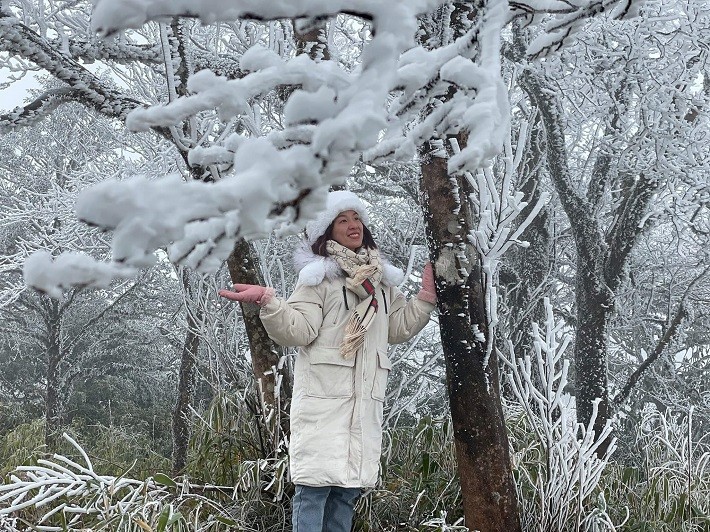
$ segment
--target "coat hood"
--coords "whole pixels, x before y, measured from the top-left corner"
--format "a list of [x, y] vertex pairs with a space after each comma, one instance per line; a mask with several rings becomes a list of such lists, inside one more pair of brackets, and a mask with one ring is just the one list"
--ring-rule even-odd
[[[313, 253], [308, 242], [303, 241], [294, 253], [293, 260], [295, 269], [298, 274], [298, 285], [315, 286], [321, 283], [324, 279], [333, 280], [345, 276], [344, 272], [333, 258], [320, 256]], [[383, 263], [383, 272], [382, 283], [386, 286], [398, 286], [404, 279], [404, 271], [388, 262], [387, 257], [381, 256]]]

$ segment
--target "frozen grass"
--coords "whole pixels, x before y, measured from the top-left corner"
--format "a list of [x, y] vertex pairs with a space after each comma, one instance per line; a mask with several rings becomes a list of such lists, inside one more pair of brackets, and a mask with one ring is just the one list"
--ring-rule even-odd
[[605, 497], [612, 512], [620, 515], [628, 511], [628, 519], [620, 530], [658, 532], [697, 532], [710, 530], [710, 444], [707, 433], [698, 440], [693, 441], [693, 409], [683, 412], [660, 412], [650, 407], [645, 413], [635, 435], [635, 451], [641, 465], [627, 466], [620, 464], [611, 464], [602, 481]]
[[[213, 429], [213, 441], [201, 448], [202, 456], [190, 465], [225, 482], [221, 488], [201, 475], [199, 485], [157, 474], [143, 480], [130, 479], [131, 470], [122, 476], [101, 475], [88, 460], [57, 455], [49, 460], [36, 457], [14, 470], [0, 487], [0, 531], [29, 530], [30, 523], [38, 530], [112, 530], [124, 531], [164, 530], [227, 531], [289, 531], [290, 489], [286, 482], [279, 500], [277, 485], [285, 479], [285, 462], [253, 459], [253, 443], [259, 436], [231, 408], [223, 409], [226, 399], [221, 398], [222, 407], [212, 409]], [[540, 436], [540, 421], [518, 403], [506, 405], [525, 531], [697, 532], [710, 530], [710, 451], [707, 440], [689, 441], [693, 426], [692, 411], [682, 414], [647, 411], [633, 438], [632, 448], [642, 466], [629, 466], [609, 460], [597, 477], [582, 440], [575, 443], [563, 438], [554, 442], [552, 452]], [[397, 427], [387, 432], [382, 485], [366, 494], [358, 506], [357, 531], [464, 530], [450, 423], [445, 419], [423, 418], [417, 427]], [[79, 445], [74, 446], [74, 455], [82, 456]], [[236, 422], [230, 426], [218, 425], [229, 420]]]

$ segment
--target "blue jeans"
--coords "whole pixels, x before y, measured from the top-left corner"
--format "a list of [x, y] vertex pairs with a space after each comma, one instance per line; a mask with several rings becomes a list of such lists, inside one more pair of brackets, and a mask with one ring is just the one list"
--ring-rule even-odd
[[292, 518], [293, 532], [351, 532], [355, 504], [361, 492], [360, 488], [346, 488], [333, 486], [317, 487], [296, 485], [295, 495], [292, 502], [293, 510]]

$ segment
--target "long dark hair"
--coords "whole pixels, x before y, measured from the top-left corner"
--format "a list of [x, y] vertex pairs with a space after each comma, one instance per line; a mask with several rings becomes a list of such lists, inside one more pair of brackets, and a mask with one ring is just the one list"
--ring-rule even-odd
[[[327, 241], [332, 239], [333, 228], [335, 220], [333, 220], [324, 233], [312, 244], [311, 248], [314, 254], [319, 255], [327, 258], [329, 255], [326, 249]], [[363, 223], [363, 240], [362, 245], [368, 249], [377, 249], [377, 246], [369, 229]]]

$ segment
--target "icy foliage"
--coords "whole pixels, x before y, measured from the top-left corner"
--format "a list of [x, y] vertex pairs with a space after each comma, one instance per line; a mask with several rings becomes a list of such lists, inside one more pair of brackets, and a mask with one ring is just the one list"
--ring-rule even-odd
[[[498, 314], [497, 276], [503, 256], [514, 244], [526, 247], [530, 244], [519, 239], [521, 235], [549, 200], [549, 194], [542, 193], [539, 199], [523, 220], [518, 220], [519, 216], [528, 205], [523, 199], [523, 193], [512, 189], [514, 175], [519, 172], [525, 146], [527, 124], [522, 122], [515, 154], [513, 152], [509, 133], [505, 138], [502, 177], [498, 184], [492, 168], [488, 167], [479, 169], [474, 175], [468, 174], [466, 176], [473, 191], [469, 199], [474, 206], [476, 214], [476, 226], [469, 236], [470, 242], [474, 245], [479, 257], [482, 271], [486, 306], [487, 326], [488, 330], [493, 330], [498, 324]], [[493, 348], [493, 342], [488, 342], [487, 348], [486, 367]]]
[[[538, 511], [523, 510], [523, 515], [538, 515], [541, 522], [535, 524], [535, 530], [600, 530], [599, 525], [612, 525], [604, 511], [597, 511], [584, 515], [582, 509], [596, 491], [602, 474], [615, 448], [611, 423], [607, 423], [602, 434], [595, 435], [592, 429], [596, 416], [596, 402], [592, 420], [586, 427], [576, 421], [576, 413], [573, 400], [564, 390], [568, 383], [569, 360], [562, 358], [572, 336], [563, 331], [564, 322], [555, 320], [549, 299], [545, 298], [546, 321], [543, 328], [533, 323], [534, 354], [515, 354], [512, 343], [508, 340], [508, 352], [499, 355], [508, 370], [507, 377], [518, 404], [535, 434], [535, 445], [545, 460], [537, 464], [541, 471], [521, 469], [535, 490], [535, 501], [520, 496], [521, 502], [538, 506]], [[603, 441], [612, 439], [603, 457], [597, 456], [597, 450]]]
[[[34, 507], [39, 513], [37, 522], [33, 523], [33, 530], [43, 531], [84, 530], [84, 522], [91, 521], [102, 524], [96, 528], [118, 530], [137, 524], [142, 530], [151, 530], [161, 521], [163, 528], [183, 519], [179, 511], [179, 504], [187, 499], [192, 499], [199, 505], [206, 505], [217, 512], [194, 530], [212, 530], [217, 522], [225, 525], [234, 524], [227, 513], [215, 503], [197, 495], [189, 496], [189, 486], [179, 486], [167, 476], [160, 474], [142, 481], [132, 479], [126, 476], [115, 477], [97, 474], [88, 456], [81, 446], [65, 433], [64, 438], [76, 449], [83, 459], [83, 465], [64, 456], [56, 454], [50, 459], [38, 459], [36, 465], [20, 466], [10, 476], [9, 482], [0, 485], [0, 519], [4, 519], [27, 508]], [[62, 515], [63, 527], [50, 524], [56, 515]], [[176, 498], [174, 491], [186, 491]]]
[[[148, 265], [155, 250], [170, 244], [172, 260], [211, 273], [224, 261], [237, 237], [257, 238], [277, 228], [290, 233], [299, 229], [320, 208], [324, 190], [334, 184], [340, 184], [363, 153], [368, 161], [410, 160], [419, 145], [432, 138], [465, 133], [470, 141], [449, 162], [450, 173], [475, 172], [501, 149], [509, 121], [507, 92], [501, 78], [500, 34], [512, 14], [522, 12], [540, 14], [557, 6], [516, 3], [512, 12], [503, 1], [481, 5], [480, 14], [456, 41], [432, 50], [414, 45], [419, 16], [439, 8], [441, 0], [411, 0], [400, 2], [302, 0], [290, 2], [225, 1], [98, 0], [93, 11], [92, 27], [105, 36], [171, 16], [198, 17], [203, 23], [249, 18], [264, 21], [304, 17], [315, 20], [343, 13], [369, 22], [369, 32], [362, 32], [360, 62], [347, 70], [336, 60], [313, 60], [306, 54], [291, 56], [254, 42], [239, 59], [240, 76], [219, 76], [217, 67], [180, 78], [177, 55], [165, 55], [169, 103], [143, 108], [138, 101], [99, 83], [78, 63], [67, 64], [61, 53], [30, 53], [35, 47], [25, 45], [34, 38], [29, 28], [4, 14], [0, 22], [12, 28], [11, 51], [30, 58], [66, 82], [100, 112], [122, 118], [133, 107], [125, 122], [133, 131], [155, 130], [174, 141], [190, 162], [220, 174], [220, 183], [177, 183], [171, 178], [152, 180], [146, 201], [137, 200], [122, 213], [114, 207], [114, 199], [139, 194], [136, 180], [112, 182], [86, 193], [80, 204], [92, 203], [85, 220], [116, 232], [112, 261], [131, 268]], [[222, 122], [246, 124], [251, 136], [218, 135], [207, 147], [202, 141], [211, 135], [206, 129], [199, 140], [180, 134], [180, 124], [193, 123], [197, 115], [214, 110]], [[285, 87], [295, 87], [284, 106], [284, 130], [273, 129], [263, 138], [254, 109], [255, 101]], [[566, 28], [565, 39], [580, 21], [599, 12], [593, 5], [568, 5], [563, 12], [568, 18], [554, 25], [554, 31]], [[181, 38], [159, 24], [163, 53]], [[194, 203], [200, 207], [181, 217], [169, 212], [161, 198], [170, 198], [176, 210]], [[95, 267], [73, 282], [82, 285], [98, 285]], [[153, 46], [132, 47], [156, 62], [160, 54]], [[98, 221], [100, 211], [112, 211], [111, 222]], [[455, 95], [441, 106], [438, 97], [452, 90]], [[16, 121], [29, 112], [29, 108], [15, 111]], [[203, 63], [200, 55], [190, 58], [194, 66]], [[431, 107], [433, 111], [424, 117], [421, 112]], [[618, 1], [605, 6], [627, 5]]]

